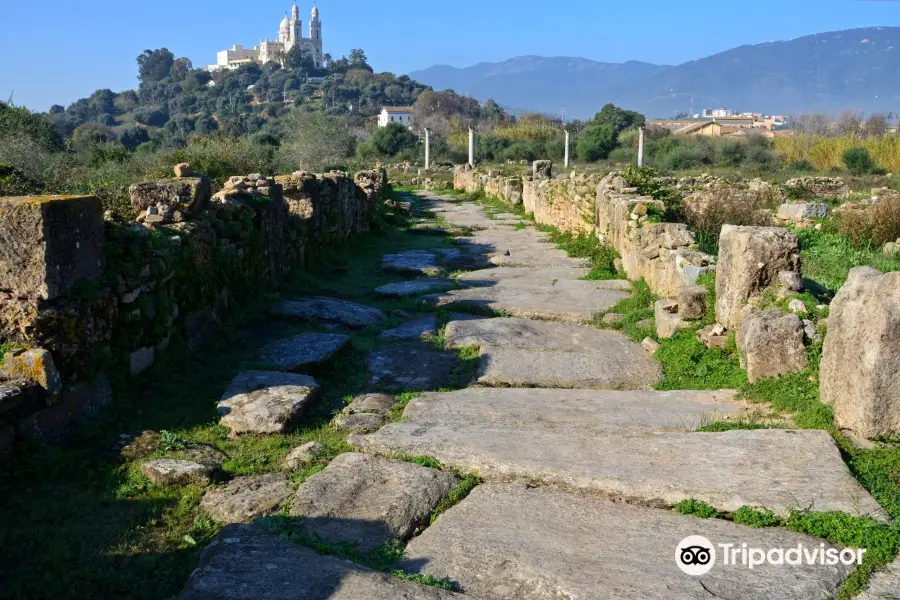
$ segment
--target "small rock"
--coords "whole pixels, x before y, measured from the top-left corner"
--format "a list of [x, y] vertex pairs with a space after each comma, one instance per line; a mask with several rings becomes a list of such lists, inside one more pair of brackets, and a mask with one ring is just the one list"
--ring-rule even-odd
[[679, 289], [677, 297], [678, 315], [681, 319], [689, 320], [700, 319], [705, 316], [707, 309], [707, 301], [708, 291], [705, 286], [697, 285], [692, 286], [685, 286]]
[[803, 287], [802, 279], [799, 273], [792, 271], [781, 271], [778, 276], [780, 282], [785, 289], [791, 292], [798, 292], [802, 291]]
[[195, 175], [195, 174], [191, 167], [190, 163], [180, 163], [174, 166], [174, 172], [176, 177], [190, 177]]
[[279, 472], [261, 475], [238, 477], [224, 486], [209, 490], [201, 500], [200, 505], [214, 520], [222, 524], [237, 523], [249, 523], [258, 517], [269, 514], [278, 508], [292, 492], [284, 475]]
[[283, 469], [290, 471], [299, 470], [304, 464], [312, 461], [326, 451], [327, 446], [318, 442], [309, 442], [292, 450], [285, 458], [283, 462]]
[[212, 470], [208, 467], [192, 461], [169, 459], [156, 459], [140, 465], [142, 474], [155, 484], [171, 486], [194, 485], [207, 485], [210, 481]]
[[134, 375], [140, 374], [150, 368], [153, 364], [155, 360], [155, 351], [153, 347], [145, 347], [135, 350], [129, 354], [129, 366], [131, 374]]
[[624, 319], [625, 315], [617, 313], [608, 313], [603, 316], [602, 321], [605, 324], [610, 325], [620, 321]]
[[655, 340], [649, 337], [647, 337], [642, 341], [642, 345], [645, 350], [651, 354], [655, 354], [661, 347], [661, 344]]
[[690, 324], [682, 320], [678, 315], [678, 303], [670, 300], [660, 300], [655, 303], [655, 320], [657, 336], [662, 339], [668, 339], [673, 337], [677, 331], [689, 327]]
[[792, 299], [788, 304], [788, 309], [795, 314], [806, 314], [807, 310], [805, 304], [801, 300], [797, 299]]
[[337, 334], [305, 333], [271, 343], [261, 350], [259, 356], [261, 361], [268, 363], [279, 369], [290, 371], [297, 371], [304, 370], [328, 360], [349, 342], [349, 336]]
[[725, 330], [721, 325], [714, 324], [703, 328], [697, 332], [697, 336], [698, 340], [707, 347], [711, 349], [715, 348], [724, 350], [727, 347], [728, 337], [724, 334]]
[[809, 320], [805, 319], [801, 322], [803, 322], [803, 326], [804, 334], [808, 342], [813, 343], [821, 341], [822, 337], [818, 330], [816, 324]]
[[437, 315], [432, 313], [425, 316], [411, 320], [402, 324], [396, 328], [384, 331], [378, 336], [378, 339], [399, 341], [404, 340], [419, 340], [437, 336], [438, 332], [437, 321]]
[[643, 329], [650, 329], [652, 325], [652, 320], [648, 318], [646, 319], [642, 319], [635, 323], [636, 327]]
[[263, 175], [259, 173], [252, 173], [247, 176], [247, 177], [250, 181], [255, 182], [260, 181], [258, 180], [263, 180]]

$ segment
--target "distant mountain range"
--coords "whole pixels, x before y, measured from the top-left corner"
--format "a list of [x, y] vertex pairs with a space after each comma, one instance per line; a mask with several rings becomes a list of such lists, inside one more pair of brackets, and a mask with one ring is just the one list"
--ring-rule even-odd
[[642, 62], [604, 63], [581, 58], [524, 56], [497, 63], [480, 63], [463, 69], [441, 65], [409, 73], [409, 77], [440, 90], [449, 89], [484, 101], [489, 98], [514, 109], [558, 114], [565, 107], [567, 118], [588, 118], [608, 102], [658, 118], [670, 118], [679, 113], [698, 113], [705, 108], [719, 108], [775, 114], [798, 114], [811, 111], [836, 112], [848, 107], [869, 112], [900, 112], [900, 27], [876, 27], [817, 34], [790, 40], [743, 46], [676, 66], [656, 65]]

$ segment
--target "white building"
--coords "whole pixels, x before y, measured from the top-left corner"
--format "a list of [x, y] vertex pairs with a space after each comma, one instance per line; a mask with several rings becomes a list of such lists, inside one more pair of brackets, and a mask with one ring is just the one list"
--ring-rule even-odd
[[322, 35], [322, 25], [319, 19], [319, 11], [315, 4], [312, 9], [308, 38], [303, 37], [302, 26], [298, 8], [295, 3], [291, 10], [290, 18], [286, 16], [281, 21], [277, 40], [266, 39], [261, 41], [259, 46], [249, 49], [239, 45], [235, 45], [230, 49], [217, 52], [217, 64], [208, 66], [208, 70], [213, 71], [228, 69], [237, 69], [242, 65], [251, 62], [262, 64], [272, 61], [281, 62], [286, 54], [295, 47], [298, 47], [309, 55], [317, 68], [322, 68], [324, 59]]
[[383, 107], [378, 120], [378, 127], [386, 127], [389, 123], [398, 122], [411, 128], [414, 108], [410, 107]]

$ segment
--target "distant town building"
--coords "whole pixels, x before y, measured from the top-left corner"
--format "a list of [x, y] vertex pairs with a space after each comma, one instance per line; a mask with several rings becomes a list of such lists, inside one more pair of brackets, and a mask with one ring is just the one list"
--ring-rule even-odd
[[287, 53], [297, 46], [308, 54], [317, 68], [322, 68], [324, 59], [322, 35], [322, 25], [319, 19], [319, 11], [315, 4], [312, 9], [308, 38], [303, 37], [302, 26], [298, 6], [293, 4], [290, 18], [285, 16], [280, 25], [278, 40], [263, 39], [259, 46], [249, 49], [237, 44], [230, 49], [218, 52], [216, 64], [206, 68], [210, 71], [229, 69], [233, 70], [250, 63], [264, 64], [271, 61], [282, 62]]
[[393, 122], [398, 122], [411, 128], [414, 108], [412, 107], [383, 107], [378, 120], [378, 127], [384, 127]]

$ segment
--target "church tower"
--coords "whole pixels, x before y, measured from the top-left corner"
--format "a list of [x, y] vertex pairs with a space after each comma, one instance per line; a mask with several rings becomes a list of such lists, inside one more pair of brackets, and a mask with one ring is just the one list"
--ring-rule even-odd
[[298, 44], [302, 38], [302, 22], [299, 17], [299, 9], [295, 2], [292, 7], [291, 11], [290, 28], [290, 43], [294, 45]]
[[316, 5], [314, 4], [311, 14], [311, 19], [309, 27], [310, 33], [310, 38], [314, 47], [314, 51], [313, 55], [314, 61], [317, 67], [321, 68], [323, 64], [323, 45], [321, 31], [321, 23], [319, 19], [319, 11]]

